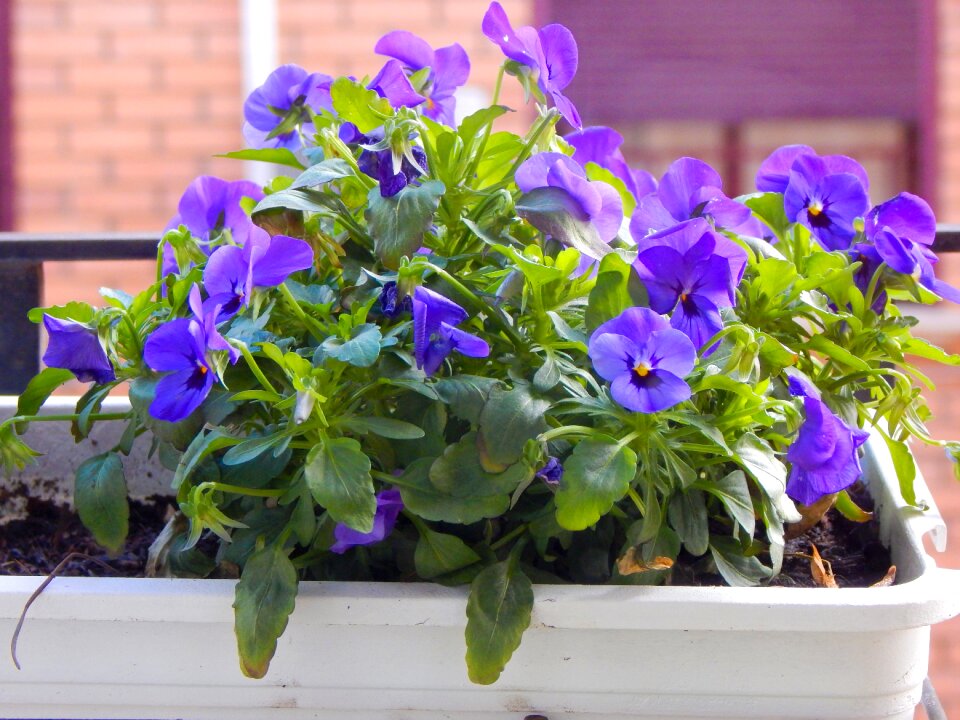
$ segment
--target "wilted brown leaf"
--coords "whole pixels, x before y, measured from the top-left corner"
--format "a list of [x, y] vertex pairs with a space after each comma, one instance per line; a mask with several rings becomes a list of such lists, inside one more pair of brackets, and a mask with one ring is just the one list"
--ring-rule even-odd
[[887, 587], [894, 584], [896, 577], [896, 566], [892, 565], [883, 578], [870, 586], [871, 587]]
[[617, 564], [618, 572], [624, 576], [644, 572], [670, 569], [674, 565], [674, 561], [670, 557], [658, 556], [649, 561], [645, 561], [640, 557], [636, 547], [631, 547], [618, 559]]
[[830, 562], [822, 559], [816, 546], [811, 544], [811, 554], [810, 561], [811, 575], [815, 583], [823, 587], [830, 588], [839, 588], [837, 583]]
[[801, 520], [795, 523], [790, 524], [785, 527], [785, 539], [789, 540], [799, 537], [820, 522], [825, 513], [830, 510], [837, 498], [837, 494], [830, 494], [823, 497], [815, 503], [808, 506], [798, 505], [797, 508], [801, 515]]

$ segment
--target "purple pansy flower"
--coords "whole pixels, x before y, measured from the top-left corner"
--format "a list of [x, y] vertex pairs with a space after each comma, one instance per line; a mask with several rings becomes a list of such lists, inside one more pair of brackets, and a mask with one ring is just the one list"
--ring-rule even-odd
[[227, 351], [231, 363], [236, 363], [240, 353], [228, 343], [216, 329], [216, 318], [220, 307], [213, 307], [209, 313], [202, 308], [199, 289], [195, 285], [190, 291], [189, 304], [195, 317], [177, 319], [163, 324], [148, 337], [144, 347], [144, 361], [155, 372], [169, 372], [157, 384], [155, 397], [148, 410], [153, 417], [170, 422], [176, 422], [185, 419], [200, 405], [209, 393], [216, 379], [216, 374], [207, 351]]
[[246, 305], [254, 287], [271, 287], [279, 285], [293, 272], [310, 268], [313, 263], [313, 250], [305, 241], [283, 235], [270, 236], [266, 231], [255, 226], [247, 241], [242, 247], [231, 245], [218, 247], [211, 255], [204, 269], [203, 276], [204, 287], [209, 295], [207, 306], [217, 306], [221, 308], [218, 321], [232, 316]]
[[468, 315], [462, 307], [443, 296], [422, 286], [418, 286], [414, 291], [413, 302], [414, 346], [417, 367], [423, 369], [426, 375], [433, 375], [439, 368], [447, 356], [454, 350], [468, 357], [480, 358], [489, 356], [489, 345], [482, 339], [454, 326], [467, 319]]
[[424, 90], [426, 97], [424, 115], [449, 126], [455, 126], [455, 90], [466, 83], [470, 70], [470, 63], [464, 48], [457, 43], [434, 50], [426, 41], [408, 31], [394, 31], [380, 38], [374, 49], [376, 53], [394, 58], [410, 71], [417, 72], [429, 66], [430, 70]]
[[244, 104], [244, 122], [243, 135], [251, 148], [286, 148], [296, 152], [301, 146], [301, 141], [294, 127], [272, 138], [266, 138], [291, 117], [297, 124], [309, 120], [310, 112], [316, 112], [322, 109], [333, 110], [330, 94], [332, 77], [317, 73], [310, 74], [300, 66], [288, 63], [274, 70], [260, 87], [251, 92]]
[[784, 208], [788, 221], [803, 224], [826, 250], [847, 250], [856, 234], [854, 222], [865, 214], [868, 206], [867, 192], [859, 176], [851, 172], [834, 172], [834, 167], [824, 159], [814, 155], [800, 154], [792, 162], [789, 173], [789, 180], [784, 192]]
[[357, 531], [342, 523], [338, 523], [334, 529], [335, 543], [329, 548], [332, 552], [342, 554], [352, 547], [372, 545], [381, 542], [391, 533], [404, 506], [399, 490], [393, 489], [386, 489], [376, 495], [377, 505], [373, 523], [373, 528], [368, 534]]
[[733, 306], [735, 299], [735, 288], [741, 277], [747, 261], [747, 253], [732, 241], [716, 232], [703, 219], [695, 219], [648, 237], [644, 241], [634, 265], [648, 292], [650, 307], [660, 314], [672, 313], [670, 324], [689, 338], [697, 348], [701, 348], [709, 339], [724, 327], [718, 308]]
[[[931, 247], [936, 235], [936, 221], [933, 211], [923, 199], [910, 193], [902, 193], [873, 208], [865, 217], [864, 230], [866, 238], [873, 244], [875, 254], [893, 270], [916, 277], [921, 284], [940, 296], [953, 302], [960, 302], [960, 291], [935, 277], [933, 266], [939, 261]], [[870, 256], [870, 252], [858, 244], [854, 249], [859, 255]]]
[[409, 295], [405, 295], [401, 298], [399, 293], [398, 284], [394, 281], [388, 281], [382, 286], [381, 293], [379, 297], [379, 306], [381, 314], [388, 319], [393, 319], [406, 312], [412, 312], [413, 306], [412, 300]]
[[[247, 181], [228, 181], [212, 176], [200, 176], [191, 182], [181, 197], [178, 206], [178, 214], [171, 219], [166, 229], [174, 229], [184, 224], [193, 236], [198, 239], [201, 249], [209, 253], [207, 244], [223, 232], [228, 231], [233, 241], [241, 246], [256, 227], [241, 205], [241, 201], [245, 196], [259, 202], [264, 196], [262, 189], [254, 183]], [[163, 247], [163, 271], [165, 275], [178, 271], [175, 254], [167, 244]]]
[[750, 236], [763, 237], [772, 233], [764, 232], [763, 227], [753, 216], [748, 207], [727, 197], [722, 190], [722, 181], [718, 173], [708, 164], [695, 158], [683, 157], [672, 163], [661, 179], [656, 191], [640, 198], [631, 220], [630, 231], [633, 238], [639, 243], [646, 236], [690, 219], [701, 217], [709, 219], [715, 227]]
[[634, 170], [629, 167], [620, 149], [623, 142], [623, 136], [612, 128], [601, 126], [593, 126], [578, 130], [564, 136], [564, 140], [574, 148], [573, 160], [584, 168], [589, 161], [609, 170], [617, 177], [623, 181], [627, 189], [636, 199], [656, 191], [657, 187], [656, 179], [649, 173], [643, 170]]
[[423, 174], [427, 167], [426, 155], [423, 149], [417, 146], [411, 146], [410, 151], [415, 164], [404, 154], [401, 158], [399, 169], [395, 166], [393, 151], [389, 148], [377, 151], [363, 150], [358, 160], [358, 164], [362, 172], [378, 180], [382, 197], [391, 197], [399, 193], [403, 188], [412, 183]]
[[585, 170], [570, 157], [557, 152], [543, 152], [531, 156], [516, 171], [515, 180], [519, 189], [525, 193], [540, 187], [554, 187], [564, 190], [580, 210], [582, 219], [589, 220], [596, 229], [602, 241], [608, 243], [618, 234], [623, 218], [622, 200], [616, 189], [604, 182], [587, 180]]
[[116, 379], [115, 371], [100, 341], [96, 330], [83, 323], [67, 319], [59, 319], [44, 313], [43, 324], [48, 334], [48, 345], [42, 359], [47, 367], [70, 370], [80, 382], [108, 383]]
[[786, 145], [775, 150], [762, 162], [756, 177], [757, 190], [764, 192], [785, 193], [790, 177], [790, 171], [795, 160], [802, 155], [820, 157], [824, 162], [829, 174], [849, 173], [858, 177], [865, 191], [869, 191], [869, 179], [862, 165], [847, 156], [837, 155], [818, 156], [812, 147], [804, 145]]
[[696, 361], [696, 349], [687, 336], [671, 327], [665, 318], [648, 308], [633, 307], [599, 326], [589, 338], [588, 354], [598, 375], [611, 382], [610, 391], [614, 400], [629, 410], [645, 413], [652, 413], [669, 408], [689, 398], [692, 392], [684, 379], [692, 370]]
[[535, 477], [548, 485], [555, 486], [559, 485], [563, 477], [564, 469], [559, 459], [553, 456], [549, 456], [547, 462], [535, 472]]
[[394, 108], [403, 107], [415, 107], [427, 101], [427, 98], [417, 92], [413, 87], [404, 71], [402, 63], [398, 60], [388, 60], [366, 88], [376, 91], [382, 97], [386, 98]]
[[850, 426], [832, 412], [820, 398], [819, 393], [813, 385], [794, 376], [789, 378], [789, 389], [792, 395], [804, 398], [805, 418], [797, 437], [787, 452], [787, 460], [792, 464], [786, 491], [791, 498], [804, 505], [811, 505], [825, 495], [838, 492], [852, 485], [863, 474], [857, 450], [867, 439], [868, 433], [859, 428]]
[[558, 24], [547, 25], [538, 30], [529, 26], [513, 29], [502, 6], [497, 2], [491, 2], [482, 22], [482, 30], [485, 36], [498, 45], [506, 56], [535, 73], [538, 86], [543, 94], [552, 97], [555, 105], [565, 119], [576, 128], [583, 127], [578, 111], [570, 100], [560, 92], [567, 87], [576, 73], [578, 64], [578, 47], [572, 34], [565, 26]]

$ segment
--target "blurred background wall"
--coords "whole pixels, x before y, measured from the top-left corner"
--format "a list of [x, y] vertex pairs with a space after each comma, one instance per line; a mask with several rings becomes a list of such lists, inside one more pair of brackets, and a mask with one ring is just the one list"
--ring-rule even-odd
[[[679, 155], [699, 156], [722, 172], [729, 196], [750, 190], [757, 165], [773, 149], [783, 143], [807, 143], [822, 153], [844, 153], [858, 158], [870, 172], [875, 203], [904, 188], [928, 197], [942, 222], [960, 222], [960, 0], [794, 0], [788, 4], [757, 0], [603, 0], [501, 0], [515, 26], [563, 21], [580, 41], [580, 70], [569, 90], [588, 124], [612, 124], [624, 134], [627, 160], [658, 175]], [[0, 227], [32, 232], [159, 231], [173, 214], [183, 189], [199, 173], [242, 178], [246, 165], [212, 155], [241, 148], [243, 85], [243, 0], [0, 0], [0, 129]], [[276, 5], [278, 60], [333, 75], [375, 73], [383, 61], [371, 52], [378, 37], [394, 28], [414, 31], [435, 46], [461, 42], [472, 60], [469, 96], [475, 101], [489, 97], [502, 55], [479, 31], [487, 0], [252, 0]], [[79, 297], [95, 302], [100, 285], [136, 290], [152, 277], [152, 263], [53, 264], [47, 271], [47, 302]], [[931, 674], [952, 718], [960, 715], [960, 620], [935, 630]], [[960, 568], [960, 491], [941, 452], [918, 448], [920, 463], [951, 525], [952, 548], [942, 563]], [[932, 429], [938, 437], [960, 437], [960, 370], [923, 366], [937, 382]], [[953, 351], [960, 351], [960, 316], [947, 307], [922, 313], [923, 329]], [[960, 284], [960, 258], [946, 258], [942, 274]], [[520, 108], [521, 95], [508, 77], [503, 103]]]

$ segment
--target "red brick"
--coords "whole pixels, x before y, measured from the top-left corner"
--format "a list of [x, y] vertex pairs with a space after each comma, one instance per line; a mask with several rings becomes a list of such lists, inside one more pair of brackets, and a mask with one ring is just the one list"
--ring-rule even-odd
[[222, 26], [239, 27], [239, 3], [234, 0], [204, 0], [200, 3], [196, 0], [163, 0], [159, 6], [161, 23], [180, 30], [193, 27], [205, 28]]
[[136, 90], [151, 87], [157, 80], [157, 72], [153, 63], [145, 62], [96, 61], [67, 65], [67, 86], [79, 93], [102, 90], [111, 91], [129, 88]]
[[101, 57], [106, 44], [101, 34], [80, 29], [71, 28], [60, 30], [26, 29], [17, 31], [13, 37], [13, 51], [18, 58], [23, 58], [22, 62], [35, 62], [40, 59], [51, 60], [65, 60], [64, 48], [69, 46], [70, 62]]
[[13, 81], [15, 92], [15, 97], [27, 92], [42, 91], [61, 91], [65, 89], [66, 83], [66, 71], [65, 64], [60, 62], [18, 62], [14, 64]]
[[225, 60], [205, 60], [201, 61], [177, 58], [170, 58], [161, 63], [157, 87], [164, 89], [191, 91], [199, 89], [212, 93], [228, 92], [238, 94], [241, 81], [241, 67], [237, 59]]
[[66, 0], [32, 0], [28, 2], [13, 2], [13, 25], [15, 34], [27, 29], [55, 29], [61, 27], [66, 23]]
[[17, 122], [26, 127], [43, 127], [82, 123], [97, 124], [108, 118], [108, 104], [105, 98], [95, 94], [66, 97], [58, 92], [39, 91], [34, 89], [19, 95], [16, 99], [14, 111]]
[[157, 3], [153, 0], [125, 0], [121, 3], [114, 0], [74, 0], [68, 3], [68, 14], [67, 21], [72, 25], [91, 29], [117, 27], [141, 30], [154, 26], [157, 21]]
[[117, 31], [111, 33], [111, 47], [113, 54], [117, 59], [134, 61], [150, 58], [159, 58], [165, 60], [175, 58], [192, 58], [198, 55], [198, 43], [193, 33], [187, 33], [174, 29], [165, 29], [161, 30], [153, 30], [148, 33], [132, 33]]

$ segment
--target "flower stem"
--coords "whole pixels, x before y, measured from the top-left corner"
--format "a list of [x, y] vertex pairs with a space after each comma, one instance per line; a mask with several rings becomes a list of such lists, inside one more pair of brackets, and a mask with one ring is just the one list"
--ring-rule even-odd
[[313, 334], [319, 339], [323, 338], [327, 334], [315, 319], [306, 314], [285, 283], [281, 283], [278, 288], [293, 312], [307, 328]]
[[275, 394], [277, 391], [267, 379], [261, 370], [258, 364], [245, 343], [239, 342], [237, 344], [249, 368], [263, 388]]
[[[72, 414], [38, 415], [22, 415], [11, 417], [0, 423], [0, 429], [4, 428], [10, 425], [19, 423], [40, 422], [67, 421], [73, 421], [79, 419], [79, 414]], [[132, 416], [130, 412], [119, 412], [115, 413], [99, 413], [89, 415], [87, 419], [91, 421], [128, 419]]]
[[524, 533], [528, 530], [528, 524], [524, 523], [511, 531], [490, 545], [490, 550], [495, 551], [499, 549]]

